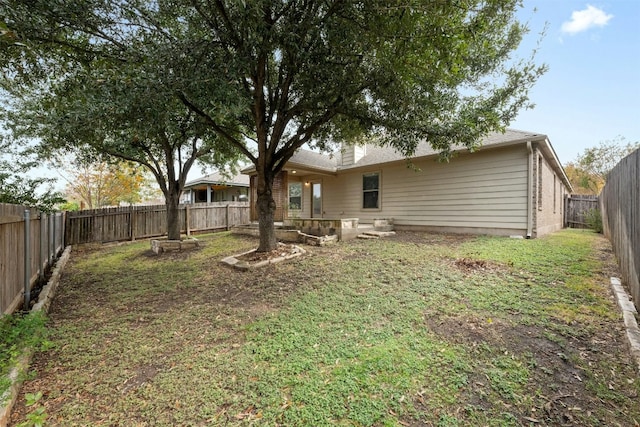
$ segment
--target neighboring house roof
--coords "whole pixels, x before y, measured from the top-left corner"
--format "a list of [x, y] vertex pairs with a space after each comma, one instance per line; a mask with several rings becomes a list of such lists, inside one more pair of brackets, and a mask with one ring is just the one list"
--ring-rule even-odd
[[207, 175], [188, 182], [185, 185], [184, 189], [188, 189], [199, 186], [206, 185], [220, 185], [244, 187], [249, 187], [249, 182], [250, 178], [246, 175], [241, 173], [229, 178], [226, 177], [220, 173], [214, 173]]

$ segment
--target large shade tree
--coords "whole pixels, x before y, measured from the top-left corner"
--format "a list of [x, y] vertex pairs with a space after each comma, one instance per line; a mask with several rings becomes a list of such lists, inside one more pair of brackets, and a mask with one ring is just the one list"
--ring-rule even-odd
[[[189, 172], [197, 162], [223, 169], [237, 162], [239, 151], [226, 139], [220, 139], [205, 121], [182, 103], [175, 93], [171, 66], [163, 67], [170, 60], [164, 49], [171, 47], [145, 40], [145, 32], [137, 22], [121, 23], [120, 36], [101, 35], [94, 38], [87, 32], [63, 29], [58, 33], [52, 31], [75, 6], [64, 3], [60, 10], [43, 7], [41, 19], [30, 25], [45, 25], [45, 30], [27, 27], [15, 32], [14, 40], [19, 39], [4, 51], [8, 59], [2, 82], [8, 99], [4, 113], [5, 124], [11, 131], [14, 141], [28, 143], [36, 138], [41, 142], [35, 149], [42, 157], [51, 158], [61, 153], [73, 153], [80, 164], [112, 163], [117, 159], [142, 165], [152, 173], [165, 199], [167, 210], [167, 233], [170, 240], [180, 239], [179, 200]], [[78, 21], [73, 24], [92, 28], [93, 23], [83, 21], [112, 9], [101, 9], [97, 3], [78, 5]], [[47, 34], [54, 40], [41, 40]], [[111, 18], [104, 18], [106, 26]]]
[[[527, 28], [516, 20], [519, 0], [472, 0], [444, 1], [386, 0], [258, 0], [250, 1], [228, 0], [120, 1], [84, 0], [51, 4], [45, 1], [33, 1], [26, 9], [20, 1], [8, 1], [5, 33], [29, 46], [29, 52], [21, 48], [20, 66], [31, 57], [39, 57], [38, 68], [50, 63], [94, 67], [96, 62], [105, 61], [116, 67], [143, 62], [152, 65], [147, 71], [163, 75], [160, 86], [217, 136], [216, 143], [224, 141], [239, 150], [254, 164], [257, 175], [257, 200], [260, 234], [259, 251], [271, 250], [276, 244], [273, 222], [275, 206], [272, 191], [274, 179], [297, 150], [304, 145], [326, 150], [333, 141], [376, 135], [375, 141], [393, 146], [409, 157], [419, 141], [426, 140], [446, 156], [454, 143], [474, 149], [481, 137], [492, 131], [503, 130], [522, 108], [529, 106], [527, 93], [545, 68], [533, 63], [533, 57], [519, 58], [512, 57]], [[135, 134], [130, 134], [121, 143], [135, 146]], [[53, 45], [57, 53], [55, 61], [45, 55]]]

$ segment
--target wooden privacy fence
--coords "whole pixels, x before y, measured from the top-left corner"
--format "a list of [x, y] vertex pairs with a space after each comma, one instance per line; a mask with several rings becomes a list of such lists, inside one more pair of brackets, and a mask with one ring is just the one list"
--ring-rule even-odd
[[58, 255], [63, 250], [64, 224], [64, 213], [58, 213], [48, 215], [22, 205], [0, 204], [0, 313], [5, 314], [13, 313], [26, 299], [30, 299], [30, 291], [37, 282], [44, 277], [48, 267], [54, 263]]
[[[167, 231], [166, 210], [165, 204], [156, 206], [139, 206], [85, 210], [66, 213], [66, 228], [65, 241], [67, 245], [90, 243], [103, 243], [154, 237], [166, 235]], [[182, 233], [189, 235], [193, 232], [227, 230], [234, 226], [249, 223], [249, 203], [240, 202], [226, 203], [219, 203], [180, 205], [179, 210], [179, 221]]]
[[565, 226], [572, 228], [590, 228], [586, 220], [586, 216], [589, 211], [593, 209], [600, 209], [599, 203], [599, 199], [597, 195], [581, 195], [573, 194], [566, 197], [565, 219]]
[[618, 163], [607, 177], [606, 184], [600, 195], [604, 234], [610, 239], [620, 267], [622, 278], [628, 285], [637, 308], [640, 300], [640, 166], [640, 150], [636, 150]]

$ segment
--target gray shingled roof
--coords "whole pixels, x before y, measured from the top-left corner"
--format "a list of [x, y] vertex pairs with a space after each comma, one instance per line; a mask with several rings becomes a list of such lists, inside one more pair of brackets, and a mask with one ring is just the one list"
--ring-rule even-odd
[[[392, 147], [385, 146], [367, 145], [366, 154], [358, 162], [349, 165], [341, 166], [341, 151], [327, 155], [303, 149], [297, 151], [288, 163], [298, 166], [334, 172], [341, 170], [391, 162], [395, 161], [404, 160], [405, 156]], [[546, 135], [512, 129], [508, 129], [503, 133], [493, 133], [487, 136], [482, 142], [481, 147], [487, 147], [512, 144], [534, 139], [537, 140], [546, 138]], [[423, 141], [418, 146], [412, 158], [417, 158], [437, 155], [438, 151], [434, 150], [427, 141]], [[460, 146], [453, 146], [452, 151], [467, 151], [466, 147]]]
[[[405, 160], [405, 156], [391, 147], [382, 147], [371, 144], [366, 147], [366, 153], [357, 163], [341, 166], [341, 150], [330, 154], [324, 154], [302, 149], [298, 150], [288, 162], [288, 166], [298, 168], [335, 173], [342, 170]], [[548, 149], [552, 167], [559, 173], [566, 185], [570, 186], [568, 179], [553, 149], [549, 143], [546, 135], [537, 133], [512, 129], [508, 129], [502, 133], [494, 132], [485, 137], [478, 149], [512, 145], [532, 141], [544, 142]], [[439, 155], [438, 151], [433, 149], [427, 141], [422, 141], [417, 147], [412, 159]], [[452, 151], [462, 152], [467, 151], [466, 146], [452, 146]], [[244, 169], [243, 173], [255, 173], [255, 168], [252, 166]]]
[[314, 169], [327, 170], [325, 171], [336, 172], [337, 163], [336, 155], [332, 154], [326, 154], [315, 152], [309, 150], [299, 149], [288, 162], [289, 165], [293, 164], [297, 165], [310, 167]]

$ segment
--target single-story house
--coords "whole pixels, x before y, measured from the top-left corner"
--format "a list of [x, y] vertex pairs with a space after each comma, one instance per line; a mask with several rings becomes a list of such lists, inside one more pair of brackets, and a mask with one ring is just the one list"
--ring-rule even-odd
[[249, 177], [244, 174], [238, 174], [228, 179], [223, 175], [219, 173], [213, 173], [191, 181], [186, 183], [180, 199], [181, 203], [206, 203], [217, 202], [240, 201], [248, 201], [249, 189]]
[[[416, 230], [537, 237], [563, 228], [564, 197], [571, 192], [572, 187], [546, 135], [509, 129], [503, 133], [494, 133], [484, 139], [480, 148], [472, 153], [465, 148], [454, 148], [455, 155], [447, 162], [438, 162], [438, 154], [426, 142], [419, 145], [410, 162], [393, 148], [373, 145], [343, 145], [338, 152], [327, 155], [301, 149], [289, 161], [276, 178], [273, 192], [277, 208], [274, 220], [281, 221], [287, 218], [318, 218], [333, 219], [358, 218], [360, 223], [372, 223], [374, 219], [392, 219], [396, 230]], [[242, 171], [250, 176], [251, 220], [257, 221], [255, 168], [248, 168]]]

